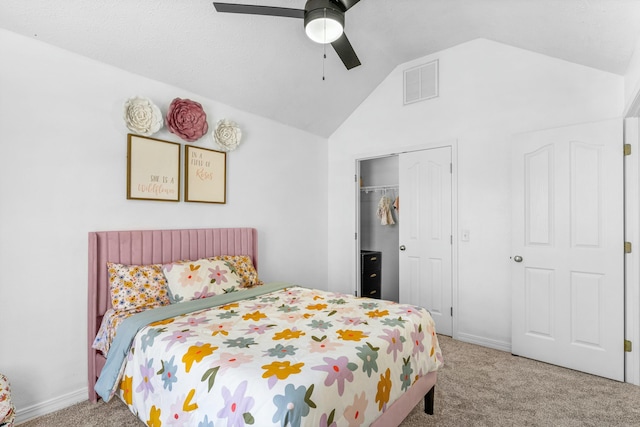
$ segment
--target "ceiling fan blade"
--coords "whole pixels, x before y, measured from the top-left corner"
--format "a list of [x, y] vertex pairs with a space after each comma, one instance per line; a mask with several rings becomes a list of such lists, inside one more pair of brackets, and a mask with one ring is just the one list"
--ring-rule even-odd
[[217, 12], [235, 13], [246, 14], [263, 15], [298, 18], [304, 18], [305, 10], [301, 9], [286, 8], [265, 6], [240, 4], [222, 3], [214, 2], [213, 4]]
[[334, 49], [348, 70], [349, 70], [362, 64], [361, 63], [358, 58], [355, 52], [346, 35], [343, 32], [342, 36], [335, 41], [331, 43]]
[[347, 11], [348, 10], [360, 1], [361, 0], [339, 0], [339, 2], [343, 5], [345, 9], [343, 10]]

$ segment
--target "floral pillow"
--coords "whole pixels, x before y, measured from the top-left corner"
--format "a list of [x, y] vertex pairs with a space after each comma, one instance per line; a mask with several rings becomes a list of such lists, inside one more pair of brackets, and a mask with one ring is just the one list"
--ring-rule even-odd
[[242, 288], [251, 288], [263, 284], [263, 282], [259, 280], [257, 272], [250, 257], [246, 255], [226, 255], [222, 256], [217, 256], [209, 259], [214, 260], [220, 260], [228, 262], [230, 267], [240, 277], [242, 282], [241, 285]]
[[196, 261], [186, 261], [167, 264], [163, 266], [163, 270], [168, 283], [171, 299], [174, 303], [204, 298], [240, 290], [242, 282], [241, 278], [237, 275], [230, 264], [221, 260], [201, 259]]
[[116, 334], [117, 328], [123, 320], [133, 315], [148, 309], [150, 307], [139, 307], [137, 308], [125, 311], [117, 311], [113, 309], [108, 309], [104, 315], [98, 332], [92, 344], [92, 348], [101, 351], [103, 355], [107, 356], [111, 344]]
[[110, 287], [110, 294], [113, 309], [117, 311], [124, 311], [143, 307], [150, 308], [169, 304], [170, 303], [166, 281], [160, 264], [146, 265], [125, 265], [108, 262], [107, 264]]

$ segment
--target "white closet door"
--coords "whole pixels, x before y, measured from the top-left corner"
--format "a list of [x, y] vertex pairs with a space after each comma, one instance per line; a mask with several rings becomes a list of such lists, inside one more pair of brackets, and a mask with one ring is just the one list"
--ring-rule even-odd
[[421, 306], [429, 310], [436, 323], [436, 329], [438, 333], [451, 336], [453, 328], [452, 313], [452, 194], [451, 152], [450, 146], [399, 154], [400, 210], [399, 214], [400, 252], [400, 302]]

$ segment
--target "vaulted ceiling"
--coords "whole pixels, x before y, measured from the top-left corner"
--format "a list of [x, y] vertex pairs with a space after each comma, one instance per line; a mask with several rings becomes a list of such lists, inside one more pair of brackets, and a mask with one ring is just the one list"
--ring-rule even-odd
[[[305, 37], [302, 19], [218, 13], [210, 0], [0, 0], [0, 27], [140, 75], [170, 84], [246, 111], [325, 137], [333, 133], [392, 70], [402, 63], [478, 38], [485, 38], [620, 75], [624, 75], [640, 33], [640, 0], [362, 0], [346, 13], [346, 32], [363, 65], [347, 71], [331, 47], [327, 46], [327, 58], [323, 59], [324, 47]], [[230, 3], [243, 3], [303, 9], [306, 0], [225, 0]]]

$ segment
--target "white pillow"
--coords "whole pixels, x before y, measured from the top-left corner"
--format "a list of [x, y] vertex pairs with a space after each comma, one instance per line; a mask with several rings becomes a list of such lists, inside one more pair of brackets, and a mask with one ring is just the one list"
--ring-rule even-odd
[[175, 303], [210, 297], [221, 294], [241, 290], [242, 279], [235, 272], [232, 265], [225, 261], [219, 260], [202, 259], [195, 261], [184, 261], [163, 265], [163, 271], [166, 278], [170, 294], [171, 301]]

